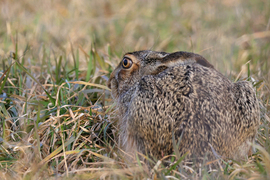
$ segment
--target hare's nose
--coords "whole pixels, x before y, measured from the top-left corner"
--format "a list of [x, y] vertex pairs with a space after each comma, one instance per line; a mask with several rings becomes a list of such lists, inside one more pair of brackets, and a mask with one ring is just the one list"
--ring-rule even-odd
[[110, 75], [110, 77], [108, 81], [107, 82], [107, 86], [110, 90], [111, 89], [111, 85], [112, 79], [115, 79], [115, 71], [113, 71]]
[[107, 86], [110, 90], [111, 88], [111, 77], [107, 82]]

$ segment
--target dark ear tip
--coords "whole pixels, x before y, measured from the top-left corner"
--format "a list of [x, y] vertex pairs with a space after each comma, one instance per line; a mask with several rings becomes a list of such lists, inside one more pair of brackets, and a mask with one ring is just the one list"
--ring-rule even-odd
[[213, 68], [214, 70], [214, 66], [207, 61], [204, 57], [200, 56], [196, 56], [195, 59], [197, 63], [201, 65], [206, 67]]

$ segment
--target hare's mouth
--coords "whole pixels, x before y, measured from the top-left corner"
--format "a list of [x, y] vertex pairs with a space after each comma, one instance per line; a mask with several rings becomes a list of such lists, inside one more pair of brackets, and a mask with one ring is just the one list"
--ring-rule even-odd
[[110, 78], [107, 83], [107, 87], [110, 89], [111, 89], [112, 94], [114, 98], [117, 98], [119, 93], [118, 85], [119, 87], [117, 79], [114, 77], [112, 78]]
[[107, 87], [112, 90], [116, 88], [118, 88], [118, 82], [115, 76], [114, 76], [110, 77], [110, 78], [107, 82]]
[[107, 82], [107, 86], [110, 90], [111, 88], [111, 80], [110, 78]]

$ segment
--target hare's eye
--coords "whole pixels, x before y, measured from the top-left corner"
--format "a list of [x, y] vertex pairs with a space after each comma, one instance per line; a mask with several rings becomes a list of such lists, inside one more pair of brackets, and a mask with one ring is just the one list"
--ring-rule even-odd
[[128, 58], [124, 58], [122, 61], [122, 67], [126, 69], [130, 68], [131, 67], [133, 62], [129, 59]]

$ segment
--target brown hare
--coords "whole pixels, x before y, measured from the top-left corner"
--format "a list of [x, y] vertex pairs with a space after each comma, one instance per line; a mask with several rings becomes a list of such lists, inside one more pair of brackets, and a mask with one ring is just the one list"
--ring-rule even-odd
[[189, 151], [188, 157], [192, 158], [196, 158], [204, 157], [210, 160], [216, 159], [217, 155], [223, 158], [238, 158], [245, 157], [250, 149], [249, 142], [253, 142], [259, 123], [259, 107], [255, 92], [250, 82], [244, 81], [233, 83], [227, 78], [215, 69], [206, 59], [199, 55], [187, 52], [178, 52], [170, 53], [145, 50], [125, 54], [121, 62], [112, 73], [108, 82], [108, 86], [112, 91], [112, 96], [116, 100], [119, 114], [119, 119], [120, 135], [119, 140], [122, 148], [129, 153], [141, 152], [142, 153], [158, 159], [173, 153], [173, 135], [179, 143], [179, 151], [182, 155]]

